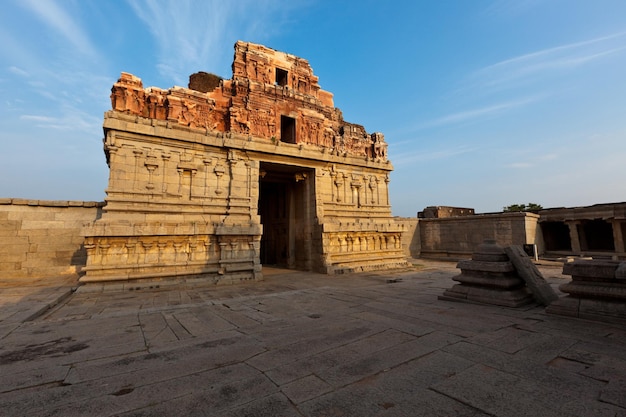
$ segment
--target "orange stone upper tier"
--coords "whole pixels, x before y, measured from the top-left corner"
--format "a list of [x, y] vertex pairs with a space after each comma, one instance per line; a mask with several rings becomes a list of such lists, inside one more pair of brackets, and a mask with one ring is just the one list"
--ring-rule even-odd
[[118, 82], [113, 85], [111, 97], [113, 110], [148, 118], [171, 121], [189, 128], [250, 135], [252, 139], [285, 142], [326, 148], [336, 155], [360, 156], [379, 161], [387, 161], [387, 146], [381, 133], [368, 134], [363, 126], [345, 122], [340, 110], [334, 107], [332, 93], [322, 90], [307, 60], [260, 45], [238, 41], [235, 45], [232, 80], [224, 80], [212, 91], [205, 93], [177, 86], [166, 90], [154, 87], [144, 88], [141, 79], [131, 74], [123, 72]]

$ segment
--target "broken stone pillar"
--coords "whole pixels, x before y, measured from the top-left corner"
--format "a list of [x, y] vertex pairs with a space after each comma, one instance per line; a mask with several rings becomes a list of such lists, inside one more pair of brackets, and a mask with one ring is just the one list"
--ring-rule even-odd
[[511, 307], [518, 307], [532, 303], [534, 299], [532, 294], [525, 285], [524, 280], [518, 276], [513, 265], [502, 247], [498, 245], [495, 240], [485, 240], [477, 249], [470, 260], [461, 261], [456, 265], [461, 270], [461, 274], [452, 278], [460, 283], [447, 290], [438, 298], [442, 300], [480, 303]]
[[523, 250], [522, 246], [518, 245], [514, 245], [503, 249], [514, 266], [518, 274], [525, 282], [527, 286], [533, 294], [534, 298], [541, 304], [547, 306], [559, 298], [556, 293], [543, 277], [540, 272], [532, 261]]
[[551, 304], [546, 310], [548, 313], [586, 319], [617, 323], [626, 323], [626, 262], [603, 260], [577, 260], [573, 262], [564, 264], [563, 274], [572, 276], [572, 282], [560, 285], [560, 290], [568, 295]]

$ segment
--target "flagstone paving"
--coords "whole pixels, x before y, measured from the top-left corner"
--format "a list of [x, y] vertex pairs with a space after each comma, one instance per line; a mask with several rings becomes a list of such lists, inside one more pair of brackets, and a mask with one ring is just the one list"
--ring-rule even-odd
[[[454, 263], [418, 260], [415, 270], [332, 276], [264, 267], [264, 282], [229, 287], [182, 285], [121, 291], [86, 291], [64, 278], [24, 281], [0, 281], [0, 416], [80, 416], [89, 415], [150, 416], [161, 415], [222, 416], [626, 416], [626, 330], [623, 326], [548, 315], [538, 304], [516, 309], [437, 300], [438, 296], [455, 283], [450, 278], [459, 273]], [[570, 278], [561, 275], [561, 267], [548, 265], [539, 268], [554, 289]]]

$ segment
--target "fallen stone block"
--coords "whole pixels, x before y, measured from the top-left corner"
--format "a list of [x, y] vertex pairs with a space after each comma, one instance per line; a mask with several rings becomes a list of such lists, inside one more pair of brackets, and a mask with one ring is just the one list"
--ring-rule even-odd
[[510, 246], [504, 249], [510, 260], [514, 266], [518, 274], [524, 281], [533, 294], [536, 300], [543, 305], [547, 306], [559, 298], [557, 294], [547, 282], [532, 261], [528, 256], [521, 246]]

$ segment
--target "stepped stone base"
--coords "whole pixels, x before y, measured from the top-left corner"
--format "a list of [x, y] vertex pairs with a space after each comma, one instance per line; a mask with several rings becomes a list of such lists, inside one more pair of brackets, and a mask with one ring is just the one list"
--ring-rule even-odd
[[514, 290], [508, 290], [485, 288], [471, 286], [467, 285], [457, 284], [450, 289], [445, 291], [443, 295], [437, 299], [449, 301], [462, 301], [502, 306], [515, 308], [530, 304], [534, 301], [531, 293], [525, 287]]
[[459, 283], [443, 293], [438, 299], [449, 301], [459, 301], [484, 304], [488, 304], [515, 308], [534, 303], [533, 295], [525, 285], [524, 281], [517, 275], [514, 267], [510, 261], [503, 248], [499, 246], [493, 240], [486, 240], [483, 244], [479, 245], [471, 260], [460, 261], [457, 266], [461, 271], [461, 275], [451, 278]]
[[561, 290], [569, 295], [551, 304], [546, 310], [546, 313], [613, 323], [626, 324], [626, 278], [623, 273], [626, 268], [626, 262], [591, 260], [579, 260], [564, 265], [563, 274], [572, 276], [572, 281], [560, 286]]

